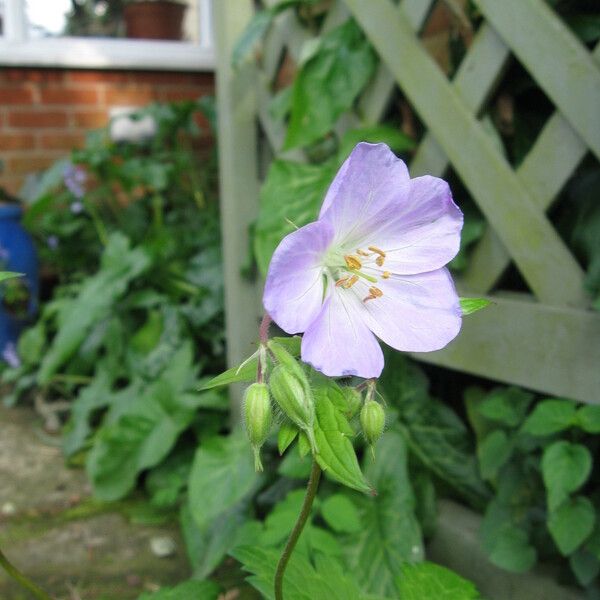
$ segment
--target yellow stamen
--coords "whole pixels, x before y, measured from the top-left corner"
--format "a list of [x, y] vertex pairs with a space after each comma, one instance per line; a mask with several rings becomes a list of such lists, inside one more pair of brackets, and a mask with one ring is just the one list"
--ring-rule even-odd
[[391, 273], [388, 271], [384, 271], [382, 275], [383, 280], [384, 279], [388, 279], [390, 277]]
[[356, 251], [360, 256], [367, 257], [371, 254], [363, 250], [359, 249], [357, 249]]
[[369, 246], [368, 248], [369, 250], [378, 254], [382, 257], [384, 258], [386, 257], [386, 253], [382, 250], [377, 247], [373, 246]]
[[349, 278], [341, 285], [346, 289], [348, 289], [352, 287], [358, 280], [359, 279], [357, 275], [351, 275], [353, 276]]
[[378, 266], [383, 266], [385, 258], [384, 256], [378, 256], [375, 261]]
[[363, 303], [365, 303], [370, 300], [376, 299], [382, 296], [383, 296], [383, 292], [378, 288], [372, 285], [369, 289], [369, 296], [368, 296], [363, 299]]
[[343, 257], [349, 269], [353, 269], [357, 270], [362, 268], [362, 264], [360, 260], [356, 256], [352, 255], [347, 255]]
[[349, 279], [349, 277], [342, 277], [335, 282], [335, 286], [337, 287], [344, 286], [344, 285]]

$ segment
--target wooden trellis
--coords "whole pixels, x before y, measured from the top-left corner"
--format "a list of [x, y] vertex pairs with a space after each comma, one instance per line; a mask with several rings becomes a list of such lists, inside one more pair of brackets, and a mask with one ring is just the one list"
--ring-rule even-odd
[[[543, 392], [600, 404], [600, 314], [590, 310], [583, 284], [584, 273], [545, 213], [588, 151], [600, 159], [600, 44], [590, 53], [542, 0], [476, 0], [484, 20], [451, 82], [429, 55], [418, 36], [435, 0], [340, 0], [333, 2], [322, 27], [322, 34], [352, 15], [365, 32], [381, 59], [377, 74], [359, 100], [357, 113], [343, 116], [336, 126], [340, 130], [380, 122], [396, 86], [402, 90], [427, 128], [409, 168], [413, 177], [427, 173], [440, 176], [452, 165], [490, 224], [458, 285], [462, 295], [490, 295], [506, 267], [513, 261], [529, 287], [531, 295], [493, 292], [494, 307], [465, 319], [462, 335], [443, 351], [417, 355], [418, 359]], [[296, 58], [310, 35], [298, 22], [292, 10], [279, 15], [266, 41], [261, 67], [251, 64], [235, 72], [231, 66], [231, 49], [255, 9], [252, 0], [221, 0], [216, 3], [220, 144], [229, 359], [234, 364], [247, 356], [255, 339], [261, 286], [245, 282], [239, 275], [248, 250], [248, 226], [256, 216], [261, 165], [280, 152], [285, 132], [281, 123], [272, 120], [267, 111], [273, 82], [284, 50]], [[513, 169], [478, 118], [510, 59], [516, 59], [526, 68], [556, 107], [519, 169]], [[266, 138], [268, 147], [258, 139], [258, 123]], [[302, 151], [284, 155], [302, 161]], [[264, 0], [267, 7], [277, 0]]]

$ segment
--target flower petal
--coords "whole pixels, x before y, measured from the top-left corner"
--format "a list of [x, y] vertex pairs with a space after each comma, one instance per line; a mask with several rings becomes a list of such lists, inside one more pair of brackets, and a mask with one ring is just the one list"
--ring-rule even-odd
[[412, 274], [426, 272], [438, 269], [445, 265], [457, 254], [460, 244], [460, 234], [463, 223], [463, 214], [453, 201], [449, 186], [444, 180], [429, 175], [410, 180], [409, 194], [399, 196], [397, 202], [389, 203], [385, 209], [380, 212], [377, 223], [373, 223], [375, 229], [362, 239], [353, 241], [355, 246], [366, 248], [370, 245], [374, 245], [386, 252], [384, 270], [400, 274]]
[[362, 142], [357, 145], [339, 170], [327, 193], [318, 218], [328, 222], [334, 227], [336, 240], [342, 240], [350, 237], [361, 237], [372, 230], [371, 222], [392, 201], [400, 194], [408, 192], [409, 176], [405, 163], [394, 155], [386, 144], [371, 144]]
[[346, 376], [351, 375], [367, 378], [378, 377], [383, 369], [384, 361], [382, 351], [375, 337], [364, 323], [360, 313], [360, 306], [356, 303], [355, 296], [347, 290], [341, 291], [331, 289], [319, 315], [306, 331], [302, 339], [301, 354], [302, 360], [328, 376]]
[[382, 340], [393, 348], [403, 351], [426, 352], [441, 349], [458, 335], [462, 322], [462, 314], [458, 298], [450, 275], [447, 269], [443, 268], [426, 273], [401, 276], [393, 275], [390, 279], [380, 281], [377, 285], [384, 294], [380, 297], [364, 302], [363, 318], [367, 326]]
[[322, 222], [313, 222], [286, 236], [275, 250], [268, 270], [263, 298], [264, 308], [274, 321], [285, 331], [291, 334], [304, 331], [317, 316], [322, 307], [323, 295], [323, 269], [321, 263], [322, 256], [333, 238], [333, 230], [329, 224]]

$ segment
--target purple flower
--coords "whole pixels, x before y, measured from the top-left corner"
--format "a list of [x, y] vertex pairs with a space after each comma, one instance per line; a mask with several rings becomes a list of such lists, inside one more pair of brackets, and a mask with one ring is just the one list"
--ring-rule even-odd
[[427, 352], [443, 348], [458, 334], [462, 322], [459, 300], [446, 265], [458, 252], [463, 215], [454, 203], [447, 182], [428, 175], [411, 180], [405, 163], [396, 157], [385, 144], [359, 143], [341, 167], [327, 193], [317, 220], [286, 236], [275, 250], [268, 272], [263, 300], [265, 309], [281, 328], [291, 334], [303, 332], [301, 359], [328, 376], [353, 375], [368, 378], [380, 376], [384, 361], [377, 337], [399, 351]]
[[85, 194], [85, 184], [87, 180], [87, 175], [84, 169], [72, 164], [68, 164], [65, 168], [63, 174], [63, 179], [66, 186], [73, 195], [77, 198], [82, 198]]
[[21, 364], [21, 360], [19, 356], [15, 344], [9, 340], [4, 347], [1, 354], [2, 359], [12, 368], [18, 368]]
[[84, 209], [84, 206], [82, 202], [78, 201], [75, 201], [70, 204], [70, 209], [71, 213], [76, 215], [82, 213]]
[[47, 246], [52, 250], [54, 250], [58, 248], [59, 244], [59, 238], [55, 235], [51, 235], [46, 238]]

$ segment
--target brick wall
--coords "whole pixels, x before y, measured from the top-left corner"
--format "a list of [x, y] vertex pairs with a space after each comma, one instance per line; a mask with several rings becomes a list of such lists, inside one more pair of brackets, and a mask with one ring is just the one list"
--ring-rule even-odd
[[211, 73], [151, 72], [128, 72], [45, 69], [0, 68], [0, 185], [12, 193], [18, 192], [27, 174], [45, 168], [57, 159], [67, 154], [71, 148], [81, 145], [87, 131], [107, 124], [110, 108], [142, 106], [152, 101], [172, 101], [198, 98], [202, 95], [214, 93], [214, 79]]

